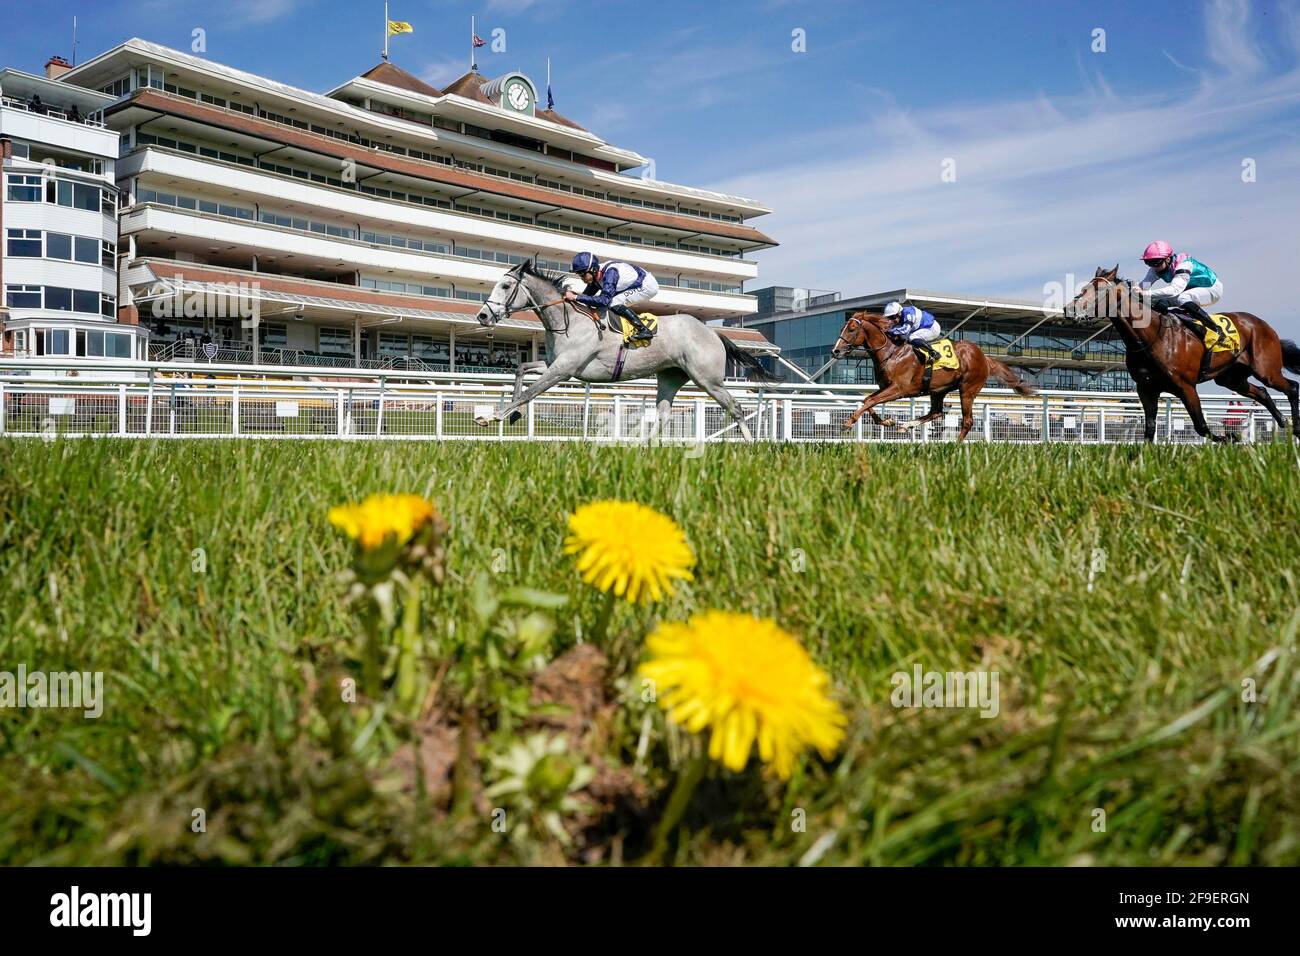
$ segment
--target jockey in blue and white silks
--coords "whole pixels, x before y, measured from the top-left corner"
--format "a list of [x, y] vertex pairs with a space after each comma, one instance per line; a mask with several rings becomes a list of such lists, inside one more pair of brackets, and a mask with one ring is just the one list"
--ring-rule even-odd
[[1204, 307], [1216, 304], [1223, 295], [1223, 286], [1216, 273], [1208, 266], [1185, 253], [1176, 254], [1168, 242], [1158, 241], [1148, 244], [1141, 259], [1149, 266], [1147, 274], [1138, 284], [1157, 310], [1164, 311], [1171, 305], [1188, 313], [1202, 323], [1208, 322], [1210, 317]]
[[929, 363], [939, 358], [938, 353], [928, 344], [942, 337], [941, 327], [933, 315], [912, 305], [904, 306], [895, 300], [886, 305], [883, 315], [894, 320], [888, 331], [890, 336], [901, 341], [906, 341], [919, 351]]
[[658, 282], [652, 274], [638, 266], [620, 261], [608, 262], [602, 266], [595, 254], [583, 252], [575, 256], [572, 263], [572, 271], [581, 276], [589, 285], [584, 295], [566, 291], [566, 298], [596, 308], [604, 308], [628, 319], [636, 331], [633, 340], [648, 341], [652, 335], [636, 311], [630, 307], [632, 303], [648, 300], [658, 294]]

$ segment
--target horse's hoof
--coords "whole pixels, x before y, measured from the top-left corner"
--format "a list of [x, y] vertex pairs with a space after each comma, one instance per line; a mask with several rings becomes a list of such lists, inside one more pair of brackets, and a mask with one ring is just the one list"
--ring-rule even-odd
[[892, 418], [886, 418], [881, 421], [881, 426], [888, 428], [895, 428], [899, 426], [896, 420]]
[[519, 411], [513, 411], [507, 419], [507, 424], [513, 425], [519, 421], [522, 417], [522, 413]]
[[482, 415], [474, 417], [475, 424], [481, 427], [488, 427], [494, 423], [495, 419], [489, 416], [483, 416]]

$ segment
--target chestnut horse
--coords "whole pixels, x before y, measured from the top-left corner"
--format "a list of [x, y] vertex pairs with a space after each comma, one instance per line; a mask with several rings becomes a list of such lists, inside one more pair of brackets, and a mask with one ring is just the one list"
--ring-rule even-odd
[[1240, 440], [1236, 434], [1219, 435], [1210, 431], [1202, 411], [1196, 387], [1200, 381], [1211, 380], [1264, 406], [1284, 431], [1288, 425], [1267, 390], [1247, 381], [1250, 376], [1287, 395], [1291, 409], [1293, 434], [1300, 439], [1300, 385], [1281, 374], [1284, 368], [1300, 374], [1300, 347], [1290, 340], [1282, 341], [1271, 326], [1249, 312], [1227, 312], [1240, 333], [1241, 349], [1237, 354], [1213, 352], [1202, 374], [1205, 346], [1198, 336], [1174, 316], [1152, 310], [1145, 298], [1136, 294], [1132, 282], [1118, 278], [1118, 265], [1109, 271], [1099, 268], [1066, 310], [1068, 315], [1109, 319], [1126, 347], [1126, 366], [1135, 382], [1145, 416], [1145, 440], [1154, 441], [1159, 394], [1167, 392], [1180, 399], [1200, 436], [1219, 442]]
[[[973, 424], [973, 402], [991, 374], [1021, 395], [1033, 395], [1037, 392], [1004, 363], [988, 357], [975, 343], [964, 340], [952, 342], [959, 364], [958, 370], [934, 369], [926, 388], [924, 366], [910, 344], [892, 341], [886, 331], [891, 322], [883, 315], [862, 311], [854, 313], [848, 318], [832, 351], [833, 357], [842, 357], [854, 349], [867, 349], [870, 353], [879, 389], [865, 400], [842, 427], [852, 428], [863, 414], [867, 413], [876, 424], [886, 427], [913, 428], [942, 416], [944, 398], [952, 391], [959, 390], [962, 414], [958, 441], [964, 441]], [[881, 419], [873, 409], [877, 404], [923, 394], [931, 396], [931, 409], [925, 416], [899, 426], [894, 419]]]

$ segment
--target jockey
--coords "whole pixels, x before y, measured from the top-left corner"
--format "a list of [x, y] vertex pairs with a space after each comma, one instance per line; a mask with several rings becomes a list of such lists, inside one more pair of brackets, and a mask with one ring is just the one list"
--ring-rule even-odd
[[631, 339], [644, 342], [652, 339], [652, 334], [635, 310], [629, 307], [631, 303], [652, 299], [659, 290], [657, 281], [651, 273], [635, 265], [619, 261], [608, 262], [602, 265], [592, 252], [580, 252], [572, 260], [572, 271], [589, 283], [585, 295], [566, 290], [565, 299], [597, 308], [604, 308], [627, 319], [636, 330]]
[[1151, 300], [1156, 311], [1169, 311], [1170, 305], [1189, 313], [1194, 323], [1180, 316], [1203, 340], [1204, 336], [1197, 325], [1207, 328], [1210, 317], [1203, 307], [1217, 303], [1222, 296], [1223, 286], [1214, 271], [1205, 264], [1185, 253], [1175, 254], [1168, 242], [1156, 241], [1148, 244], [1141, 258], [1149, 267], [1148, 273], [1138, 286]]
[[895, 321], [888, 331], [890, 336], [910, 344], [921, 354], [926, 364], [934, 363], [939, 357], [939, 353], [929, 344], [942, 336], [940, 325], [932, 314], [910, 305], [904, 306], [897, 301], [892, 301], [886, 305], [883, 315]]

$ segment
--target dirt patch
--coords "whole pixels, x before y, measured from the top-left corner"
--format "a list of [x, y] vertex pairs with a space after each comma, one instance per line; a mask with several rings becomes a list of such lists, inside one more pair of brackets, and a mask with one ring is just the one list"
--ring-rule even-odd
[[578, 743], [615, 704], [607, 696], [606, 680], [609, 662], [603, 652], [593, 645], [584, 644], [573, 647], [546, 666], [534, 679], [530, 702], [531, 707], [555, 708], [553, 712], [534, 715], [532, 719], [540, 726], [556, 729], [569, 734], [572, 743]]
[[403, 793], [416, 793], [420, 781], [434, 805], [445, 806], [449, 804], [452, 791], [452, 778], [456, 760], [460, 729], [448, 723], [442, 712], [433, 711], [417, 725], [418, 747], [411, 743], [404, 744], [394, 752], [390, 762], [390, 769], [401, 780]]

